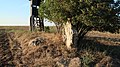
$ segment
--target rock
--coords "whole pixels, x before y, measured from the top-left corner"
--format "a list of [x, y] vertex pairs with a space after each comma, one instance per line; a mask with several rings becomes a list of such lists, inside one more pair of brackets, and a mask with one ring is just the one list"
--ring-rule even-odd
[[74, 58], [70, 60], [69, 67], [81, 67], [80, 64], [81, 66], [81, 62], [79, 58], [77, 57], [78, 58]]
[[96, 64], [96, 67], [104, 67], [108, 66], [109, 63], [109, 66], [112, 59], [111, 57], [106, 57], [104, 58], [100, 61], [100, 62]]
[[36, 46], [40, 45], [40, 44], [45, 42], [45, 39], [40, 37], [38, 37], [34, 39], [29, 42], [30, 45]]
[[114, 59], [108, 56], [104, 58], [98, 63], [97, 63], [95, 67], [119, 67], [120, 65], [120, 61], [119, 60], [114, 58]]
[[64, 67], [64, 65], [62, 63], [58, 62], [56, 62], [57, 66], [58, 67]]

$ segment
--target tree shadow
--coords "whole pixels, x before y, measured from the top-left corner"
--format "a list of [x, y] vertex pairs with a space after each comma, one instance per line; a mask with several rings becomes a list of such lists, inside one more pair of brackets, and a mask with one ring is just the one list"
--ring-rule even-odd
[[87, 37], [89, 36], [86, 37], [82, 40], [80, 41], [78, 46], [76, 47], [78, 47], [78, 51], [85, 49], [89, 49], [93, 51], [104, 52], [105, 52], [107, 56], [112, 56], [110, 57], [120, 59], [120, 44], [116, 45], [111, 44], [111, 46], [109, 43], [109, 45], [106, 43], [102, 43], [96, 40], [101, 40], [111, 42], [109, 41], [116, 42], [120, 42], [120, 39], [116, 38], [112, 38], [102, 37]]
[[[109, 41], [116, 42], [120, 42], [120, 38], [116, 38], [104, 37], [88, 37], [87, 35], [86, 39], [96, 40], [100, 40]], [[112, 44], [111, 43], [111, 45], [112, 45]]]

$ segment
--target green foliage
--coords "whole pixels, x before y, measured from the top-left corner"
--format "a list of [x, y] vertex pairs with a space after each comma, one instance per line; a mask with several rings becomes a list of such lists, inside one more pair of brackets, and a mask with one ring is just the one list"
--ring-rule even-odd
[[50, 27], [48, 26], [45, 27], [45, 32], [49, 32], [48, 33], [50, 32]]
[[94, 28], [100, 31], [108, 31], [113, 33], [115, 32], [119, 32], [120, 26], [120, 19], [118, 15], [119, 15], [120, 11], [120, 9], [119, 2], [116, 2], [116, 3], [112, 0], [106, 0], [108, 1], [100, 0], [46, 0], [42, 2], [41, 3], [39, 10], [39, 14], [41, 17], [49, 19], [51, 21], [55, 22], [56, 25], [57, 23], [61, 25], [63, 25], [63, 23], [67, 23], [66, 22], [69, 17], [71, 19], [71, 23], [73, 27], [73, 29], [75, 29], [79, 39], [78, 40], [78, 44], [82, 38], [83, 40], [84, 35], [93, 28]]
[[[50, 21], [57, 22], [61, 22], [61, 24], [66, 22], [68, 17], [69, 19], [70, 17], [72, 25], [76, 25], [75, 26], [78, 32], [79, 31], [80, 31], [82, 25], [80, 26], [76, 26], [82, 24], [83, 24], [85, 28], [90, 28], [86, 30], [88, 31], [92, 28], [94, 27], [95, 28], [103, 29], [103, 30], [111, 32], [116, 32], [120, 27], [120, 21], [118, 21], [119, 17], [117, 14], [119, 13], [120, 9], [119, 2], [115, 3], [114, 0], [106, 0], [108, 1], [100, 0], [46, 0], [42, 2], [41, 3], [39, 10], [39, 15], [42, 17], [49, 19]], [[111, 5], [112, 3], [112, 7]]]
[[86, 50], [85, 55], [84, 53], [81, 57], [83, 67], [89, 67], [90, 65], [90, 63], [94, 62], [95, 58], [93, 54], [88, 51], [88, 53]]
[[45, 26], [45, 32], [50, 33], [57, 33], [56, 27], [54, 26]]

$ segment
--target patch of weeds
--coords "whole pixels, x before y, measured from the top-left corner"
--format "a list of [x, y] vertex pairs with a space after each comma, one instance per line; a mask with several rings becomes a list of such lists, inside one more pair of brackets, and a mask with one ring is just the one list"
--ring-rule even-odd
[[91, 53], [93, 52], [85, 51], [87, 50], [83, 51], [83, 54], [81, 54], [81, 62], [83, 67], [88, 67], [92, 64], [90, 63], [93, 63], [95, 59], [94, 54]]
[[91, 47], [86, 47], [85, 49], [85, 46], [83, 50], [81, 47], [80, 53], [79, 56], [80, 54], [81, 63], [82, 67], [94, 67], [99, 61], [100, 63], [100, 60], [106, 56], [106, 51], [102, 52], [96, 51], [98, 50], [95, 46], [94, 49], [90, 48]]

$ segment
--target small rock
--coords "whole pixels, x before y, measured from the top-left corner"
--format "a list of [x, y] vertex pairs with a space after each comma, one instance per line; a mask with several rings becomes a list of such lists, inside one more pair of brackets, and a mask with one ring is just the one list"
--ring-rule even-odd
[[96, 67], [108, 67], [112, 65], [110, 64], [112, 60], [112, 58], [110, 57], [107, 57], [103, 58], [100, 62], [96, 64]]
[[58, 67], [64, 67], [64, 65], [62, 63], [58, 62], [56, 62], [57, 66]]
[[40, 45], [40, 44], [45, 42], [45, 39], [40, 37], [38, 37], [36, 38], [32, 40], [31, 40], [29, 44], [32, 45], [36, 46]]
[[112, 57], [106, 56], [108, 57], [103, 58], [100, 62], [96, 64], [96, 67], [119, 67], [120, 65], [120, 63], [119, 59], [114, 58], [114, 60]]
[[78, 58], [74, 58], [70, 60], [69, 67], [81, 67], [80, 64], [81, 66], [81, 62], [79, 58], [77, 57]]

